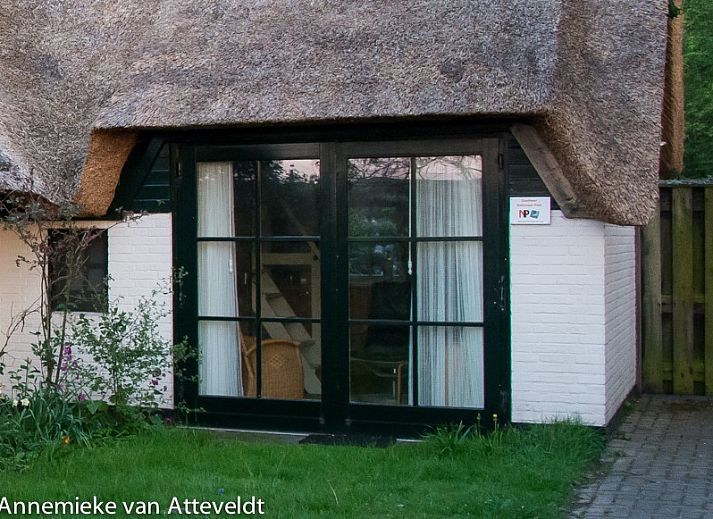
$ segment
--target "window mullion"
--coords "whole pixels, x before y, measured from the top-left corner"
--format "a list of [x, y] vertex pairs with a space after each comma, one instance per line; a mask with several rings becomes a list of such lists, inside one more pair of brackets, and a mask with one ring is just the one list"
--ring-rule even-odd
[[255, 374], [256, 380], [256, 397], [260, 398], [262, 390], [262, 327], [261, 323], [262, 313], [261, 297], [262, 291], [261, 280], [261, 257], [262, 213], [262, 180], [261, 161], [256, 161], [255, 204], [256, 208], [255, 215], [255, 248], [254, 252], [255, 260], [255, 284], [256, 290], [255, 299], [255, 328], [254, 332], [255, 336], [256, 358]]
[[415, 180], [417, 162], [415, 157], [411, 158], [409, 181], [409, 197], [410, 223], [409, 227], [410, 253], [409, 265], [411, 272], [411, 290], [412, 288], [411, 301], [412, 305], [411, 310], [411, 359], [412, 357], [411, 369], [412, 405], [418, 406], [418, 331], [416, 323], [418, 319], [417, 274], [418, 265], [417, 242], [415, 238], [417, 233], [416, 188], [416, 178]]

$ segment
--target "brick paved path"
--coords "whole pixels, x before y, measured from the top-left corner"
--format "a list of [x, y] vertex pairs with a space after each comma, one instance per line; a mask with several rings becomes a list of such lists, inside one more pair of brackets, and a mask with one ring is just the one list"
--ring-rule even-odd
[[614, 434], [607, 447], [602, 476], [579, 489], [571, 518], [698, 518], [713, 518], [713, 400], [694, 397], [644, 396]]

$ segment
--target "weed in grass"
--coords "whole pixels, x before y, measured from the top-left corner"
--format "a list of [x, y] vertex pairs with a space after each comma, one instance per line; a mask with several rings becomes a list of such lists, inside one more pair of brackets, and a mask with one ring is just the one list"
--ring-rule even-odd
[[440, 455], [445, 456], [453, 456], [460, 452], [466, 441], [470, 438], [479, 435], [478, 429], [474, 426], [465, 426], [462, 421], [455, 425], [451, 424], [437, 426], [433, 432], [425, 435], [424, 438], [426, 442], [431, 444]]

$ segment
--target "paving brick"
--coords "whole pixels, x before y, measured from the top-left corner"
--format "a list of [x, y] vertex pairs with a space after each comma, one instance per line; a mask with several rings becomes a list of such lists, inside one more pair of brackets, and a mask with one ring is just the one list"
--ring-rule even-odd
[[633, 412], [628, 416], [613, 435], [602, 460], [608, 460], [607, 469], [598, 479], [587, 482], [576, 494], [569, 517], [593, 519], [602, 518], [664, 518], [701, 519], [713, 517], [713, 427], [713, 400], [699, 397], [644, 396], [637, 403]]

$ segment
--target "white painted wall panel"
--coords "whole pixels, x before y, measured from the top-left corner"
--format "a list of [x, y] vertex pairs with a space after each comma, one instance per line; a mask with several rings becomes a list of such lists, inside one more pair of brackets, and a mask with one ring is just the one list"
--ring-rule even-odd
[[[116, 301], [120, 308], [129, 311], [137, 307], [141, 297], [147, 297], [162, 284], [169, 287], [172, 276], [172, 226], [170, 214], [156, 214], [145, 216], [135, 222], [117, 225], [108, 230], [108, 267], [110, 279], [109, 296], [112, 301]], [[155, 298], [158, 303], [164, 305], [168, 314], [159, 324], [159, 329], [163, 339], [173, 342], [172, 297], [169, 293], [158, 294]], [[159, 388], [166, 386], [164, 407], [173, 406], [173, 373], [168, 373], [160, 381]]]
[[598, 221], [566, 219], [560, 211], [552, 211], [552, 225], [534, 226], [510, 225], [512, 398], [512, 419], [516, 422], [536, 423], [553, 419], [579, 416], [584, 422], [594, 425], [604, 425], [606, 417], [605, 386], [606, 380], [605, 361], [606, 323], [605, 300], [605, 225]]
[[[129, 310], [134, 308], [142, 296], [149, 296], [159, 283], [171, 280], [172, 271], [171, 214], [146, 215], [136, 222], [116, 224], [108, 230], [108, 270], [112, 279], [109, 289], [109, 297], [118, 302], [123, 309]], [[15, 261], [19, 254], [29, 254], [25, 246], [11, 232], [0, 230], [0, 308], [0, 341], [4, 337], [6, 329], [14, 316], [40, 296], [40, 281], [37, 275], [24, 268], [17, 268]], [[31, 344], [35, 337], [30, 333], [38, 329], [38, 320], [34, 318], [27, 321], [24, 331], [14, 335], [8, 345], [5, 360], [9, 370], [17, 368], [25, 358], [31, 357]], [[169, 315], [160, 322], [160, 332], [165, 339], [172, 341], [171, 295], [161, 295], [158, 300], [167, 306]], [[169, 398], [164, 405], [172, 405], [172, 374], [168, 373], [161, 385], [166, 384]], [[82, 222], [83, 226], [110, 227], [114, 222]], [[3, 385], [2, 391], [8, 393], [11, 387], [7, 372], [0, 380]]]
[[606, 421], [611, 420], [636, 383], [636, 285], [635, 281], [636, 271], [635, 228], [631, 227], [624, 227], [607, 224], [605, 228], [606, 328]]
[[0, 391], [9, 395], [11, 388], [11, 383], [8, 372], [19, 368], [25, 359], [32, 358], [31, 345], [37, 338], [31, 333], [39, 329], [39, 315], [30, 316], [26, 321], [23, 329], [18, 329], [9, 340], [7, 336], [11, 327], [22, 311], [33, 306], [41, 293], [40, 289], [41, 285], [40, 278], [37, 272], [29, 271], [25, 265], [17, 266], [16, 261], [20, 254], [29, 258], [32, 252], [12, 233], [0, 228], [0, 350], [7, 343], [2, 362], [6, 363], [6, 373], [0, 377]]

